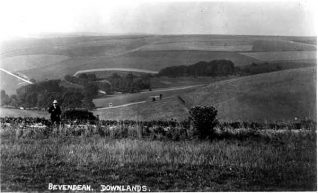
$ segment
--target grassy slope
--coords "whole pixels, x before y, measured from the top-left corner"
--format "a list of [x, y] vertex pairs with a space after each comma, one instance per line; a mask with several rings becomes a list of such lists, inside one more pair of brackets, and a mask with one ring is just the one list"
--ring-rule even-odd
[[[293, 120], [295, 117], [302, 118], [306, 117], [316, 119], [316, 68], [301, 68], [257, 75], [222, 81], [213, 83], [206, 87], [198, 89], [190, 93], [183, 93], [183, 97], [189, 103], [196, 105], [213, 105], [217, 107], [219, 119], [232, 121], [237, 120], [267, 121], [284, 120]], [[142, 104], [116, 109], [101, 110], [96, 112], [101, 118], [108, 119], [166, 119], [176, 118], [180, 120], [187, 118], [187, 114], [183, 106], [176, 97], [175, 97], [156, 102], [149, 102]]]
[[109, 96], [101, 98], [94, 99], [93, 101], [96, 107], [107, 107], [110, 102], [113, 106], [122, 105], [128, 103], [143, 101], [149, 101], [151, 100], [150, 96], [153, 96], [162, 94], [164, 98], [169, 97], [175, 96], [193, 91], [195, 88], [192, 86], [201, 86], [224, 79], [235, 78], [230, 76], [228, 77], [220, 77], [216, 78], [206, 77], [197, 77], [199, 78], [187, 77], [174, 78], [162, 77], [158, 78], [158, 77], [152, 79], [151, 83], [153, 91], [149, 92], [147, 91], [139, 93], [129, 93], [112, 96]]
[[211, 104], [216, 106], [219, 112], [219, 117], [228, 120], [259, 120], [263, 121], [268, 120], [290, 120], [296, 117], [300, 118], [309, 117], [315, 120], [316, 116], [316, 68], [302, 68], [298, 69], [288, 70], [240, 78], [236, 80], [230, 80], [212, 84], [207, 87], [185, 95], [186, 99], [193, 104], [207, 105]]

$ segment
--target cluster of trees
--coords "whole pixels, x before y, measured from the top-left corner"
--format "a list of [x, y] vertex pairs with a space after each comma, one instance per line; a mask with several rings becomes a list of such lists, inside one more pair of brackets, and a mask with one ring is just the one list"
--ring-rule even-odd
[[130, 73], [127, 74], [122, 76], [117, 73], [113, 73], [112, 75], [105, 79], [98, 79], [95, 74], [87, 74], [83, 73], [76, 77], [68, 75], [64, 77], [67, 81], [84, 86], [91, 85], [89, 86], [94, 85], [100, 90], [104, 91], [108, 94], [110, 94], [116, 92], [122, 92], [129, 93], [138, 92], [145, 89], [150, 89], [150, 75], [145, 75], [137, 76]]
[[316, 63], [314, 62], [310, 63], [298, 61], [291, 62], [289, 61], [277, 61], [279, 62], [273, 61], [275, 62], [267, 62], [253, 63], [248, 65], [242, 66], [241, 67], [237, 69], [237, 73], [241, 75], [251, 75], [256, 74], [265, 73], [283, 70], [290, 69], [308, 67], [312, 67], [316, 66]]
[[96, 80], [96, 76], [92, 75], [94, 76], [87, 76], [87, 74], [80, 74], [79, 77], [68, 75], [67, 75], [63, 78], [68, 81], [76, 84], [83, 85], [83, 86], [90, 82], [92, 82]]
[[27, 85], [19, 88], [16, 95], [7, 95], [5, 91], [1, 89], [1, 105], [17, 107], [22, 106], [28, 108], [46, 108], [51, 104], [54, 99], [58, 100], [63, 108], [80, 108], [91, 109], [95, 107], [92, 101], [98, 94], [100, 89], [108, 94], [115, 92], [138, 92], [143, 89], [150, 89], [150, 76], [146, 75], [136, 76], [129, 72], [126, 76], [121, 76], [115, 73], [105, 80], [100, 80], [96, 78], [95, 74], [82, 74], [78, 77], [67, 75], [63, 78], [67, 81], [81, 86], [80, 87], [62, 86], [61, 80], [48, 80], [39, 82], [35, 82], [31, 85]]
[[183, 65], [179, 66], [173, 66], [162, 69], [159, 73], [159, 76], [177, 77], [184, 76], [217, 76], [230, 75], [235, 73], [235, 69], [234, 64], [232, 61], [228, 60], [212, 60], [214, 61], [207, 62], [201, 61], [195, 64], [187, 66]]
[[140, 92], [140, 90], [149, 89], [151, 88], [150, 81], [150, 75], [144, 75], [138, 76], [131, 74], [133, 73], [128, 73], [128, 74], [124, 76], [120, 76], [119, 74], [115, 73], [114, 73], [109, 77], [106, 79], [111, 83], [112, 89], [112, 91], [123, 92], [130, 92], [128, 93]]
[[17, 94], [9, 97], [3, 89], [1, 92], [1, 105], [7, 105], [16, 107], [21, 106], [29, 108], [35, 108], [33, 107], [42, 108], [46, 108], [51, 104], [54, 99], [58, 100], [63, 108], [82, 108], [91, 109], [95, 107], [92, 99], [96, 96], [98, 92], [98, 88], [96, 86], [87, 84], [84, 89], [72, 88], [68, 88], [61, 86], [61, 80], [48, 80], [46, 81], [38, 82], [34, 84], [21, 87], [17, 90]]
[[236, 74], [239, 75], [250, 75], [270, 72], [283, 70], [287, 69], [307, 67], [316, 65], [316, 63], [304, 62], [288, 62], [290, 61], [284, 62], [281, 61], [277, 62], [267, 62], [253, 63], [248, 65], [237, 67], [234, 66], [234, 63], [228, 60], [215, 60], [208, 62], [199, 62], [195, 64], [187, 66], [181, 65], [183, 66], [173, 66], [162, 69], [159, 73], [159, 76], [177, 77], [184, 76], [195, 76], [193, 77], [200, 76], [223, 76]]

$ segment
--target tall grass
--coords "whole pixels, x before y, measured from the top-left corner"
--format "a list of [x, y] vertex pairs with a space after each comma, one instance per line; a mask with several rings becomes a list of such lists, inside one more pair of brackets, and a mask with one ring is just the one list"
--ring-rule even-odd
[[[91, 184], [97, 188], [99, 184], [111, 183], [116, 184], [145, 184], [152, 190], [208, 190], [212, 191], [221, 190], [246, 190], [316, 190], [315, 180], [316, 176], [316, 136], [314, 132], [305, 134], [289, 132], [273, 135], [270, 141], [243, 140], [219, 140], [211, 142], [205, 141], [183, 141], [179, 142], [167, 141], [128, 139], [120, 139], [116, 140], [109, 137], [101, 137], [97, 135], [88, 137], [84, 136], [52, 136], [46, 139], [35, 140], [30, 138], [2, 138], [1, 145], [1, 152], [2, 190], [18, 191], [42, 191], [46, 189], [48, 183], [81, 184], [79, 183]], [[176, 184], [177, 180], [181, 184]]]
[[294, 190], [311, 191], [316, 190], [316, 123], [310, 120], [297, 122], [264, 124], [243, 122], [220, 123], [215, 127], [214, 139], [207, 141], [202, 141], [192, 138], [189, 122], [163, 121], [144, 122], [124, 121], [102, 121], [95, 123], [65, 124], [58, 127], [45, 125], [46, 120], [26, 119], [1, 119], [1, 191], [46, 191], [49, 183], [60, 184], [90, 184], [97, 192], [101, 184], [126, 185], [136, 184], [145, 185], [153, 191], [244, 191], [290, 191]]

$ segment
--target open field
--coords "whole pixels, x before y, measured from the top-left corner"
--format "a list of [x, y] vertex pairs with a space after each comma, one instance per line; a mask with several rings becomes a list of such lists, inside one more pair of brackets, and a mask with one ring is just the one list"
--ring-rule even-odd
[[287, 61], [308, 60], [313, 60], [315, 61], [317, 57], [317, 52], [315, 51], [283, 51], [285, 52], [280, 51], [278, 52], [252, 52], [240, 53], [242, 54], [256, 59], [262, 61]]
[[111, 96], [108, 96], [104, 98], [98, 98], [93, 100], [94, 103], [97, 108], [100, 107], [107, 107], [110, 102], [114, 105], [112, 106], [122, 105], [128, 103], [138, 102], [143, 101], [151, 101], [151, 96], [158, 96], [162, 94], [164, 98], [175, 96], [179, 94], [186, 93], [195, 90], [196, 88], [204, 86], [205, 85], [202, 84], [198, 85], [192, 85], [177, 87], [173, 87], [161, 89], [155, 89], [151, 91], [145, 91], [138, 93], [130, 93]]
[[[307, 42], [306, 41], [302, 42], [296, 39], [290, 40], [281, 40], [277, 39], [275, 40], [258, 40], [253, 42], [253, 46], [252, 50], [255, 51], [265, 51], [263, 52], [270, 51], [316, 51], [317, 49], [316, 44], [311, 44]], [[311, 41], [313, 42], [315, 41], [314, 39], [310, 40], [308, 39], [310, 43]]]
[[0, 67], [12, 72], [17, 72], [27, 70], [36, 70], [36, 68], [39, 68], [48, 66], [53, 65], [69, 58], [69, 57], [61, 55], [51, 55], [45, 54], [43, 55], [22, 55], [11, 57], [2, 58], [1, 61], [1, 65]]
[[178, 87], [194, 85], [205, 84], [209, 84], [218, 81], [222, 81], [220, 80], [235, 78], [235, 75], [231, 76], [213, 77], [163, 77], [165, 76], [159, 77], [155, 77], [151, 78], [151, 87], [155, 89], [156, 88], [161, 88]]
[[164, 141], [141, 139], [114, 139], [97, 135], [89, 136], [51, 136], [47, 138], [35, 138], [31, 137], [17, 138], [8, 131], [1, 131], [1, 191], [48, 191], [48, 183], [59, 184], [89, 184], [94, 191], [101, 191], [101, 185], [145, 185], [149, 191], [316, 191], [316, 132], [312, 131], [308, 133], [298, 132], [276, 133], [269, 138], [228, 139], [209, 141]]
[[173, 96], [165, 99], [154, 102], [148, 101], [144, 103], [133, 105], [125, 107], [110, 109], [102, 109], [93, 111], [95, 115], [99, 115], [100, 119], [123, 120], [166, 120], [175, 119], [179, 121], [186, 119], [188, 115], [182, 104], [178, 100], [176, 96]]
[[1, 106], [0, 111], [0, 117], [42, 117], [49, 118], [49, 113], [46, 111], [28, 110], [13, 109], [9, 108], [2, 108]]
[[251, 51], [253, 46], [247, 42], [233, 41], [224, 40], [220, 39], [222, 40], [206, 41], [195, 41], [175, 42], [159, 43], [148, 45], [142, 47], [141, 50], [153, 51], [164, 50], [192, 50], [213, 51], [226, 51], [230, 52], [247, 51]]
[[44, 38], [27, 38], [5, 42], [3, 44], [1, 50], [1, 55], [4, 57], [9, 57], [23, 55], [37, 55], [48, 54], [63, 55], [71, 57], [82, 56], [112, 55], [112, 54], [120, 52], [125, 52], [139, 47], [146, 44], [148, 41], [148, 36], [129, 35], [115, 36], [94, 36], [86, 35], [80, 36], [76, 35], [74, 36], [70, 35], [71, 36], [42, 37]]
[[[316, 68], [300, 68], [295, 69], [230, 79], [213, 83], [205, 87], [184, 94], [180, 93], [184, 100], [191, 105], [212, 105], [216, 107], [218, 111], [218, 117], [222, 120], [237, 120], [248, 121], [246, 120], [258, 121], [293, 120], [295, 117], [300, 118], [309, 118], [316, 119]], [[182, 120], [188, 117], [187, 112], [176, 96], [156, 102], [150, 102], [118, 109], [112, 109], [96, 111], [96, 114], [99, 114], [101, 118], [108, 119], [132, 119], [136, 120], [167, 119], [176, 118], [174, 119]]]
[[12, 94], [16, 94], [16, 89], [23, 85], [24, 85], [28, 84], [19, 79], [6, 73], [2, 71], [0, 71], [0, 89], [4, 89], [5, 90], [7, 94], [12, 95]]

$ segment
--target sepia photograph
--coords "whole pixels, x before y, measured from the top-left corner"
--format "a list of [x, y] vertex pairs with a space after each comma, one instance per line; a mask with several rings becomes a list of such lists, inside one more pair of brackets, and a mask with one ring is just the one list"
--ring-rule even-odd
[[314, 0], [116, 0], [2, 0], [0, 7], [0, 192], [256, 192], [317, 191], [317, 4]]

